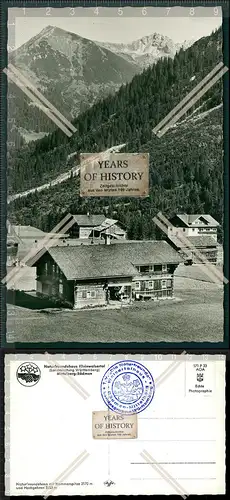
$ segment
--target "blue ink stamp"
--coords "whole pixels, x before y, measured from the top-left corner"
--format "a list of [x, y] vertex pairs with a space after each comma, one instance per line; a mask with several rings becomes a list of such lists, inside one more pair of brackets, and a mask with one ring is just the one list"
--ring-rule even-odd
[[124, 360], [113, 364], [105, 373], [101, 382], [101, 393], [103, 400], [108, 408], [113, 411], [116, 412], [128, 414], [139, 413], [146, 409], [153, 399], [155, 391], [155, 384], [152, 376], [149, 370], [139, 362], [130, 360]]

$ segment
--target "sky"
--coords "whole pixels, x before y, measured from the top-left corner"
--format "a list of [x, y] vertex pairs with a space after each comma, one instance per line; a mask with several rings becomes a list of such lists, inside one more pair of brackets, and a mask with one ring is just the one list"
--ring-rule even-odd
[[15, 22], [15, 26], [8, 26], [8, 33], [9, 43], [17, 48], [37, 34], [48, 25], [52, 25], [77, 34], [86, 38], [102, 42], [127, 43], [147, 35], [154, 33], [159, 33], [167, 36], [175, 42], [181, 42], [185, 40], [198, 39], [209, 34], [221, 25], [222, 22], [221, 7], [204, 7], [196, 8], [194, 13], [188, 7], [172, 7], [169, 12], [165, 7], [157, 8], [147, 8], [147, 14], [143, 15], [142, 8], [132, 7], [127, 7], [123, 9], [123, 16], [118, 15], [117, 8], [99, 8], [99, 13], [95, 14], [95, 9], [90, 8], [75, 8], [74, 13], [69, 7], [64, 9], [53, 8], [52, 11], [46, 11], [45, 8], [32, 8], [28, 9], [10, 8], [8, 23]]

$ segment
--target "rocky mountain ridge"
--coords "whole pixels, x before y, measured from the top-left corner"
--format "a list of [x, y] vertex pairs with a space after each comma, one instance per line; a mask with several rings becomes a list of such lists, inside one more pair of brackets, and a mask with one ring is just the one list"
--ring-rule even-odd
[[137, 63], [141, 68], [145, 68], [152, 64], [155, 64], [160, 58], [167, 57], [174, 58], [175, 54], [182, 48], [185, 50], [191, 46], [196, 40], [190, 40], [179, 43], [174, 43], [172, 39], [164, 35], [157, 33], [152, 33], [154, 34], [147, 35], [130, 43], [125, 44], [123, 43], [107, 43], [95, 42], [98, 44], [123, 57], [128, 61]]
[[[131, 81], [134, 76], [150, 65], [165, 57], [173, 58], [178, 50], [178, 46], [170, 38], [156, 33], [144, 37], [129, 44], [118, 44], [102, 43], [88, 39], [54, 26], [49, 25], [31, 39], [10, 54], [9, 61], [70, 121], [91, 106], [100, 99], [117, 92], [120, 86]], [[34, 105], [16, 85], [9, 80], [9, 93], [16, 98], [9, 100], [8, 116], [14, 119], [14, 126], [8, 130], [9, 142], [13, 143], [16, 135], [16, 144], [22, 136], [26, 142], [39, 139], [47, 133], [52, 132], [56, 127], [37, 105]]]

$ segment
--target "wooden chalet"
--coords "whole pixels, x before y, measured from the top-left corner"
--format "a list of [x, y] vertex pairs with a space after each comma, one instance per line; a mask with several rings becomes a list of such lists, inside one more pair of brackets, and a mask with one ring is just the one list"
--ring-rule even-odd
[[112, 239], [126, 239], [126, 231], [122, 226], [117, 220], [108, 218], [102, 214], [96, 214], [90, 215], [89, 213], [84, 215], [72, 215], [75, 222], [68, 232], [71, 238], [88, 239]]
[[146, 299], [167, 299], [173, 297], [174, 283], [174, 271], [182, 259], [176, 251], [165, 241], [130, 241], [124, 240], [124, 243], [113, 243], [101, 245], [72, 245], [69, 239], [67, 243], [47, 248], [47, 250], [34, 265], [37, 269], [37, 293], [62, 300], [73, 308], [96, 307], [119, 301], [128, 301]]
[[193, 214], [178, 214], [170, 219], [171, 227], [169, 227], [169, 234], [174, 234], [174, 235], [178, 234], [178, 229], [180, 229], [182, 233], [186, 236], [212, 236], [217, 242], [217, 228], [219, 227], [219, 223], [211, 216], [207, 214], [199, 214], [201, 215]]

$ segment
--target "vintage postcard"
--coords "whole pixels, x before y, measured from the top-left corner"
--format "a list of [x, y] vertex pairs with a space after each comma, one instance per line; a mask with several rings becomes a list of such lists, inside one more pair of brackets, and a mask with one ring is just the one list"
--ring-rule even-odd
[[122, 355], [35, 354], [20, 354], [9, 354], [5, 355], [5, 491], [7, 496], [39, 495], [45, 498], [52, 495], [96, 495], [147, 494], [178, 495], [184, 498], [191, 494], [215, 495], [225, 493], [225, 355], [163, 355], [159, 354], [145, 355]]
[[2, 193], [7, 192], [6, 206], [7, 216], [2, 222], [1, 241], [5, 242], [5, 267], [1, 275], [6, 292], [7, 312], [6, 343], [139, 343], [222, 343], [227, 341], [224, 335], [224, 305], [228, 288], [228, 277], [224, 271], [224, 231], [227, 226], [227, 197], [224, 182], [228, 183], [228, 160], [225, 146], [228, 100], [228, 77], [227, 43], [228, 5], [224, 0], [215, 6], [207, 0], [204, 6], [189, 6], [185, 3], [129, 6], [94, 6], [89, 2], [52, 6], [38, 0], [35, 5], [13, 6], [7, 9], [8, 20], [6, 38], [8, 55], [3, 72], [7, 110], [7, 187], [4, 173], [2, 177]]

